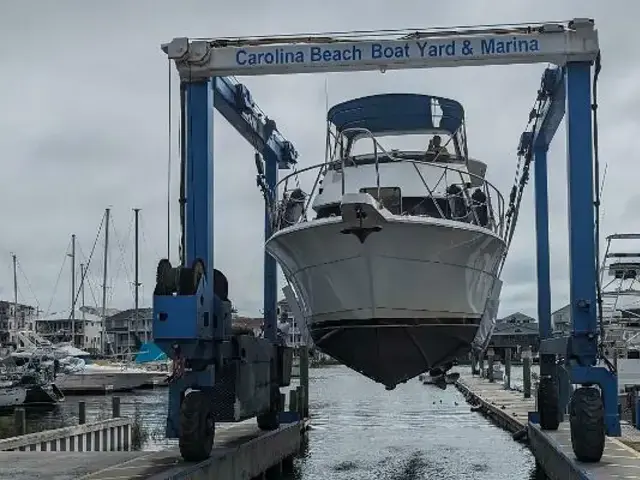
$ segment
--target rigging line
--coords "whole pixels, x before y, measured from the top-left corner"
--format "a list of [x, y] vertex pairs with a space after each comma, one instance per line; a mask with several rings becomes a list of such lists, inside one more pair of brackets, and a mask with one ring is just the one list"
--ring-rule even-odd
[[[139, 214], [139, 233], [142, 240], [143, 246], [145, 246], [148, 250], [153, 252], [157, 259], [161, 257], [156, 249], [155, 245], [151, 244], [147, 238], [145, 233], [146, 231], [146, 225], [142, 211]], [[142, 269], [142, 267], [139, 268]]]
[[[90, 294], [93, 300], [96, 307], [99, 305], [95, 292], [93, 288], [92, 283], [87, 277], [83, 283], [81, 280], [80, 289], [85, 282], [89, 289]], [[79, 244], [78, 246], [78, 251], [81, 256], [86, 262], [84, 265], [84, 269], [89, 275], [90, 271], [90, 261], [88, 260], [86, 255]]]
[[123, 248], [116, 230], [114, 222], [111, 223], [115, 240], [119, 250], [120, 254], [119, 262], [118, 267], [115, 273], [111, 278], [111, 283], [109, 287], [110, 293], [109, 300], [112, 301], [115, 294], [116, 282], [118, 280], [120, 272], [124, 271], [125, 278], [125, 282], [128, 283], [130, 278], [127, 271], [126, 264], [124, 260]]
[[130, 220], [128, 229], [127, 234], [124, 240], [124, 246], [120, 239], [115, 228], [115, 224], [112, 223], [113, 227], [114, 235], [116, 239], [116, 243], [120, 252], [121, 267], [123, 267], [125, 274], [125, 279], [128, 283], [131, 278], [131, 273], [128, 269], [127, 264], [127, 260], [126, 256], [127, 252], [127, 246], [129, 246], [134, 224], [134, 216], [132, 215]]
[[71, 242], [70, 239], [67, 245], [65, 251], [62, 264], [58, 273], [57, 278], [55, 282], [53, 292], [49, 303], [45, 312], [45, 318], [48, 317], [51, 312], [51, 309], [63, 271], [65, 265], [68, 257], [68, 253]]
[[[101, 232], [105, 222], [106, 212], [103, 215], [102, 219], [95, 238], [89, 257], [87, 261], [90, 263], [93, 257], [94, 253], [100, 237]], [[81, 292], [81, 289], [78, 289], [78, 291], [74, 293], [74, 298], [69, 317], [69, 321], [71, 318], [71, 311], [75, 310], [77, 302]], [[82, 272], [81, 281], [81, 285], [85, 280], [88, 269], [84, 269], [86, 270]]]
[[21, 263], [16, 257], [16, 262], [18, 269], [24, 278], [25, 281], [27, 285], [29, 291], [33, 297], [36, 302], [36, 306], [39, 310], [40, 304], [40, 303], [24, 270], [21, 265]]
[[171, 186], [172, 152], [173, 135], [172, 120], [172, 101], [171, 97], [172, 85], [172, 79], [171, 60], [168, 58], [168, 138], [167, 183], [167, 221], [167, 259], [171, 259]]

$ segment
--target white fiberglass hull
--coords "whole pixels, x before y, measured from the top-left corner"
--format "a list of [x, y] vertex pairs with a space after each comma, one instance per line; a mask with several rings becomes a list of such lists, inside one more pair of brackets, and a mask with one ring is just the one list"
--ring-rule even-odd
[[7, 408], [16, 406], [21, 405], [25, 402], [27, 393], [26, 389], [24, 387], [16, 386], [12, 386], [10, 387], [0, 387], [0, 408]]
[[469, 350], [493, 287], [497, 271], [506, 249], [504, 241], [490, 231], [473, 225], [425, 217], [391, 216], [387, 214], [376, 222], [380, 230], [371, 232], [362, 243], [356, 235], [343, 232], [353, 223], [334, 217], [302, 223], [280, 230], [267, 241], [266, 249], [278, 262], [295, 289], [312, 336], [318, 348], [367, 376], [390, 387], [452, 360]]

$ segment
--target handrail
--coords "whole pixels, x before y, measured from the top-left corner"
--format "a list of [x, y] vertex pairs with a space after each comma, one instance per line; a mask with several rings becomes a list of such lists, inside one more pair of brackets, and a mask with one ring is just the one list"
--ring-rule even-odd
[[[382, 150], [385, 155], [389, 155], [387, 151], [379, 143], [372, 132], [368, 129], [360, 127], [354, 127], [341, 130], [342, 136], [348, 132], [362, 132], [369, 136], [373, 142], [374, 152], [374, 156], [376, 176], [376, 180], [377, 196], [379, 202], [380, 200], [380, 183], [379, 168], [378, 147]], [[342, 184], [342, 192], [343, 196], [345, 193], [344, 189], [345, 185], [344, 178], [344, 170], [345, 166], [344, 161], [344, 156], [342, 156], [343, 179]]]
[[[462, 180], [462, 174], [467, 175], [471, 178], [479, 180], [481, 185], [487, 198], [487, 207], [490, 212], [489, 218], [491, 222], [491, 229], [501, 237], [504, 235], [504, 219], [505, 205], [504, 197], [501, 193], [492, 183], [485, 178], [471, 172], [461, 170], [450, 164], [436, 163], [413, 159], [399, 158], [392, 163], [397, 163], [406, 162], [414, 165], [419, 164], [440, 168], [443, 172], [437, 184], [445, 177], [447, 172], [457, 173]], [[289, 179], [294, 176], [316, 169], [320, 170], [314, 184], [314, 192], [323, 170], [340, 165], [344, 166], [344, 158], [340, 158], [342, 159], [329, 162], [324, 162], [300, 169], [284, 177], [278, 181], [274, 187], [275, 191], [284, 184], [286, 185]], [[496, 219], [496, 212], [491, 203], [493, 193], [498, 197], [498, 210]], [[305, 219], [310, 207], [312, 199], [310, 196], [305, 203], [303, 219]], [[473, 203], [469, 197], [467, 191], [467, 203], [471, 206]], [[478, 223], [477, 212], [472, 209], [474, 218]], [[428, 195], [432, 197], [431, 189], [427, 187]]]
[[[468, 171], [463, 171], [457, 168], [441, 163], [433, 163], [422, 160], [399, 158], [392, 163], [401, 163], [405, 162], [410, 163], [414, 163], [426, 165], [467, 175], [470, 177], [481, 180], [485, 184], [495, 191], [504, 206], [504, 197], [494, 185], [483, 177]], [[325, 167], [326, 168], [337, 165], [342, 164], [342, 160], [337, 160], [333, 161], [327, 161], [309, 166], [298, 170], [287, 175], [282, 178], [275, 184], [274, 189], [278, 188], [290, 178], [305, 172]]]

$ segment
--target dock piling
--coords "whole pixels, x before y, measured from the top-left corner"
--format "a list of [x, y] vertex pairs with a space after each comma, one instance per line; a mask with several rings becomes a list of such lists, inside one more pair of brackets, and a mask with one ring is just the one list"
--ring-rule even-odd
[[309, 413], [309, 350], [307, 346], [303, 345], [300, 349], [300, 384], [302, 388], [303, 392], [303, 399], [301, 409], [301, 416], [304, 418], [308, 417]]
[[297, 389], [292, 389], [290, 390], [289, 401], [289, 411], [292, 412], [297, 412], [298, 410], [298, 394]]
[[511, 368], [512, 352], [510, 348], [505, 348], [505, 377], [504, 381], [505, 389], [510, 390], [511, 388]]
[[86, 404], [83, 400], [78, 402], [79, 412], [79, 422], [78, 420], [79, 425], [82, 425], [86, 423]]
[[26, 412], [24, 408], [16, 408], [14, 411], [14, 420], [15, 436], [26, 435]]
[[495, 353], [493, 349], [489, 347], [487, 354], [488, 358], [487, 377], [490, 380], [488, 381], [494, 383], [494, 374], [493, 369], [494, 365]]
[[115, 418], [119, 418], [120, 416], [120, 397], [116, 396], [115, 395], [112, 399], [112, 417]]
[[523, 384], [524, 398], [531, 398], [531, 351], [529, 348], [525, 348], [522, 350], [523, 372]]
[[304, 417], [303, 412], [304, 405], [305, 401], [304, 396], [304, 390], [302, 386], [297, 386], [296, 390], [297, 400], [297, 411], [302, 419]]

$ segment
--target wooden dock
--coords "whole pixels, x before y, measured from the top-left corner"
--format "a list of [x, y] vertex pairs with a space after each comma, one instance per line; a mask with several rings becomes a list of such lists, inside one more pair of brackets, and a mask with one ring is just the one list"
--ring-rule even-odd
[[293, 457], [299, 453], [307, 423], [298, 421], [282, 424], [278, 430], [267, 432], [259, 431], [254, 418], [237, 424], [217, 424], [214, 449], [209, 459], [199, 463], [187, 463], [182, 460], [177, 449], [153, 452], [0, 452], [3, 478], [18, 480], [41, 478], [52, 480], [84, 479], [89, 480], [113, 480], [214, 479], [218, 480], [261, 479], [265, 474], [278, 473], [292, 468]]
[[527, 429], [530, 447], [537, 461], [543, 468], [550, 480], [602, 480], [617, 479], [640, 480], [640, 453], [627, 445], [636, 443], [640, 437], [635, 429], [627, 425], [623, 425], [623, 435], [620, 439], [607, 437], [603, 456], [601, 462], [594, 464], [583, 463], [576, 460], [572, 449], [568, 421], [562, 422], [557, 431], [542, 431], [539, 426], [528, 422], [528, 413], [536, 410], [534, 396], [526, 400], [521, 392], [505, 389], [502, 383], [497, 381], [492, 383], [484, 378], [467, 374], [461, 376], [456, 386], [465, 396], [468, 401], [503, 428], [513, 433]]

